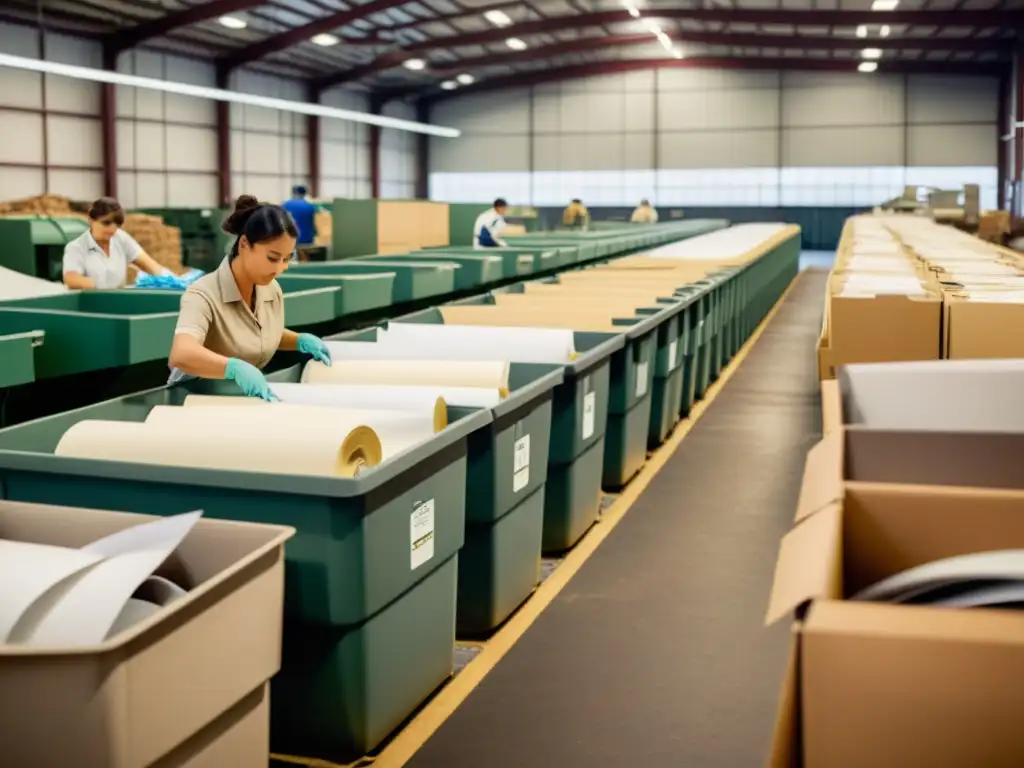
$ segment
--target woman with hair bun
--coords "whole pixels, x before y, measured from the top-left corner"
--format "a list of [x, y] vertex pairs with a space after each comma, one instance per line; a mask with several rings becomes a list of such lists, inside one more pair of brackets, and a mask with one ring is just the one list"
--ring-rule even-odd
[[324, 342], [312, 334], [299, 334], [285, 328], [283, 293], [275, 279], [288, 267], [296, 248], [297, 228], [289, 214], [278, 205], [260, 203], [255, 197], [244, 195], [236, 200], [235, 209], [223, 224], [225, 231], [237, 236], [230, 253], [216, 270], [194, 282], [182, 296], [180, 312], [169, 360], [172, 371], [169, 384], [190, 377], [233, 380], [246, 396], [275, 399], [261, 370], [278, 350], [298, 350], [328, 365], [331, 359]]
[[144, 252], [140, 245], [126, 232], [119, 228], [124, 224], [125, 214], [119, 202], [113, 198], [103, 197], [93, 202], [88, 212], [89, 229], [80, 236], [65, 245], [62, 268], [64, 284], [73, 289], [114, 289], [122, 287], [126, 283], [128, 263], [132, 264], [142, 271], [152, 275], [172, 274]]

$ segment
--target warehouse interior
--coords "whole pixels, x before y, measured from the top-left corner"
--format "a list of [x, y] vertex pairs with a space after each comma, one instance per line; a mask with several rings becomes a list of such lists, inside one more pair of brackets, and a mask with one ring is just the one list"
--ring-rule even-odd
[[1024, 763], [1024, 617], [1024, 487], [1017, 465], [1024, 441], [1024, 57], [1022, 0], [5, 0], [0, 10], [0, 765], [106, 768], [465, 768], [560, 767], [1017, 768]]

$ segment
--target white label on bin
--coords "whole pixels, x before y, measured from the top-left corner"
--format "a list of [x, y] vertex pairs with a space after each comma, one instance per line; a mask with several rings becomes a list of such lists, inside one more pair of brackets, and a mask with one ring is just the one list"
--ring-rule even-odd
[[678, 344], [678, 339], [671, 341], [669, 348], [669, 370], [673, 370], [676, 365], [677, 360]]
[[529, 484], [530, 444], [530, 436], [526, 435], [515, 442], [513, 460], [513, 491], [518, 492], [524, 488]]
[[594, 434], [595, 428], [596, 392], [591, 392], [585, 395], [583, 403], [583, 412], [582, 439], [586, 440]]
[[635, 394], [637, 398], [641, 398], [647, 393], [648, 385], [648, 362], [642, 362], [635, 365], [637, 378], [636, 381]]
[[410, 521], [411, 541], [411, 571], [416, 569], [434, 557], [434, 539], [435, 521], [434, 498], [417, 505], [412, 512]]

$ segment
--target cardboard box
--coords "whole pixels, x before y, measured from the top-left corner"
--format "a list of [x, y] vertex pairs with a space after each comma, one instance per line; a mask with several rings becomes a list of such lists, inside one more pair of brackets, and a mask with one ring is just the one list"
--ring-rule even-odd
[[826, 380], [821, 382], [821, 412], [822, 434], [827, 435], [842, 427], [844, 423], [842, 396], [839, 382], [835, 380]]
[[1024, 489], [1024, 473], [1020, 469], [1020, 458], [1024, 453], [1024, 434], [1005, 433], [874, 429], [853, 425], [833, 430], [808, 452], [795, 519], [801, 520], [837, 502], [843, 496], [845, 483], [853, 481], [866, 482]]
[[1020, 712], [1024, 710], [1024, 616], [1023, 612], [849, 602], [845, 598], [868, 585], [909, 568], [946, 557], [987, 550], [1024, 547], [1024, 492], [849, 482], [838, 500], [799, 523], [782, 541], [766, 621], [770, 624], [795, 615], [791, 652], [768, 763], [774, 768], [906, 768], [919, 766], [931, 768], [1019, 768], [1024, 754], [1024, 728], [1020, 728]]
[[1016, 303], [973, 301], [953, 293], [946, 293], [944, 305], [945, 326], [944, 357], [952, 359], [1021, 358], [1024, 354], [1024, 303]]
[[[0, 646], [0, 730], [5, 766], [82, 766], [110, 768], [141, 768], [158, 764], [163, 768], [245, 768], [266, 764], [267, 682], [280, 667], [284, 582], [284, 542], [294, 534], [293, 528], [202, 519], [158, 572], [190, 588], [189, 593], [148, 620], [99, 645], [51, 650], [12, 645]], [[151, 520], [151, 516], [0, 501], [0, 538], [77, 548], [116, 531]]]
[[836, 367], [849, 363], [939, 359], [941, 352], [942, 297], [937, 293], [917, 297], [885, 295], [870, 297], [847, 297], [828, 295], [826, 315], [818, 348], [820, 379], [834, 378]]

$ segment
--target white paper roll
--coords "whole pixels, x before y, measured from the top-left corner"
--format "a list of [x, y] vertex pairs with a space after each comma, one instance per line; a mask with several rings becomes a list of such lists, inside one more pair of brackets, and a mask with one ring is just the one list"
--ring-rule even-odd
[[337, 360], [329, 367], [314, 360], [307, 363], [302, 374], [302, 382], [310, 384], [375, 384], [429, 386], [451, 386], [492, 389], [500, 392], [502, 397], [508, 395], [509, 362], [501, 360], [418, 360], [389, 359], [357, 361]]
[[380, 445], [382, 460], [389, 459], [412, 446], [432, 438], [446, 423], [437, 425], [433, 409], [419, 413], [386, 410], [348, 409], [332, 407], [278, 403], [268, 403], [252, 398], [246, 398], [255, 404], [256, 408], [240, 408], [233, 405], [222, 407], [213, 406], [205, 407], [156, 406], [150, 412], [145, 423], [165, 428], [172, 427], [190, 430], [194, 434], [203, 429], [231, 431], [242, 425], [280, 429], [289, 429], [300, 435], [319, 429], [327, 429], [339, 434], [346, 434], [361, 426], [375, 433]]
[[507, 359], [511, 362], [564, 364], [570, 362], [576, 355], [573, 332], [569, 330], [508, 327], [481, 328], [469, 326], [391, 322], [387, 328], [378, 332], [378, 345], [383, 345], [384, 350], [398, 349], [406, 359], [414, 359], [411, 355], [441, 357], [460, 360]]
[[77, 423], [65, 432], [54, 453], [59, 456], [136, 463], [288, 474], [353, 477], [360, 469], [376, 465], [381, 460], [381, 444], [375, 433], [364, 424], [342, 425], [336, 421], [305, 427], [300, 432], [279, 421], [264, 424], [242, 419], [229, 430], [205, 428], [194, 423], [157, 425], [137, 422], [86, 420]]

